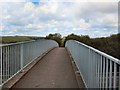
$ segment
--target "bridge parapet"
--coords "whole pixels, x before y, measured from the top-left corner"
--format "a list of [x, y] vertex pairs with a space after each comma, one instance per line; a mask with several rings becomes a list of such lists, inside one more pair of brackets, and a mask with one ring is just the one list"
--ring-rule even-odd
[[119, 88], [120, 90], [120, 60], [104, 53], [96, 49], [82, 43], [74, 40], [69, 40], [67, 41], [65, 46], [67, 47], [71, 54], [78, 68], [80, 73], [81, 73], [82, 77], [87, 88]]
[[36, 40], [30, 41], [22, 42], [11, 44], [1, 45], [0, 48], [0, 86], [4, 85], [7, 82], [14, 76], [18, 73], [24, 68], [30, 64], [32, 62], [38, 57], [48, 50], [58, 46], [57, 42], [56, 42], [52, 40], [48, 40], [43, 39], [39, 40], [35, 41]]

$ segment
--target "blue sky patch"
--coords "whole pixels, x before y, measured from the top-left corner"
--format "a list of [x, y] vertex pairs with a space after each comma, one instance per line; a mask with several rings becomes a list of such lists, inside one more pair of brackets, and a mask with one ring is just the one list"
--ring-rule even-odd
[[28, 0], [28, 2], [31, 2], [36, 5], [40, 3], [40, 0]]

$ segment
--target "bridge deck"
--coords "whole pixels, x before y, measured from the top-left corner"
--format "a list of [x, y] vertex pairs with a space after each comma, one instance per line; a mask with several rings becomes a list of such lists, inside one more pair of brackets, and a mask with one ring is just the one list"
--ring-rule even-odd
[[76, 79], [74, 70], [73, 69], [69, 55], [68, 56], [67, 52], [65, 48], [56, 48], [51, 51], [44, 57], [29, 71], [28, 72], [25, 76], [20, 79], [13, 87], [14, 88], [78, 88], [78, 84]]

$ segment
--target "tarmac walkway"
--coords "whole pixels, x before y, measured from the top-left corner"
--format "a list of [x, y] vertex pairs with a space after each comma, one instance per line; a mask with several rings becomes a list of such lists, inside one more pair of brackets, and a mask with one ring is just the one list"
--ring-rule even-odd
[[28, 71], [28, 73], [24, 74], [26, 75], [22, 77], [12, 88], [79, 88], [78, 85], [76, 78], [75, 73], [73, 69], [71, 61], [67, 51], [65, 48], [59, 48], [61, 47], [57, 48], [56, 48], [52, 50], [36, 64], [33, 68]]

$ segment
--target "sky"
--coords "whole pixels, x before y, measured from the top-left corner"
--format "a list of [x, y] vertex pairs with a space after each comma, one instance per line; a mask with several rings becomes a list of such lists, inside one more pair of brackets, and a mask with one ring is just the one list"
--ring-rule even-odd
[[0, 0], [0, 35], [3, 36], [13, 36], [17, 35], [24, 36], [45, 36], [51, 33], [59, 33], [63, 36], [65, 36], [72, 33], [79, 35], [88, 35], [93, 38], [100, 37], [106, 37], [111, 35], [112, 34], [117, 34], [118, 32], [118, 1], [120, 0], [99, 0], [101, 1], [95, 0], [47, 0]]

